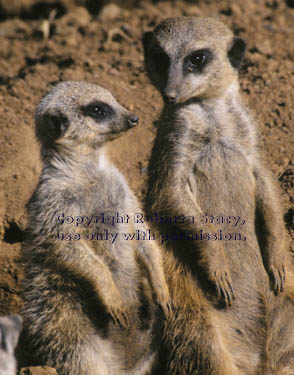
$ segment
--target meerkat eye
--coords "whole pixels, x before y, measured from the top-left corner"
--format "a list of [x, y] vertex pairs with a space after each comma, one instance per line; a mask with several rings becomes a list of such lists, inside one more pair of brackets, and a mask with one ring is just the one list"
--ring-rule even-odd
[[88, 116], [93, 118], [93, 119], [101, 121], [101, 120], [105, 120], [106, 118], [110, 118], [113, 114], [113, 110], [108, 104], [101, 102], [95, 102], [83, 107], [82, 106], [82, 111], [85, 116]]
[[201, 53], [197, 53], [197, 52], [193, 54], [192, 55], [190, 60], [192, 64], [193, 65], [198, 66], [203, 64], [204, 63], [206, 58], [205, 54]]
[[186, 65], [188, 71], [191, 72], [201, 72], [204, 66], [211, 60], [212, 56], [211, 52], [207, 49], [202, 49], [193, 52], [185, 58], [185, 67]]
[[88, 111], [91, 116], [96, 117], [104, 117], [106, 113], [103, 107], [98, 105], [93, 105], [89, 107], [88, 106]]

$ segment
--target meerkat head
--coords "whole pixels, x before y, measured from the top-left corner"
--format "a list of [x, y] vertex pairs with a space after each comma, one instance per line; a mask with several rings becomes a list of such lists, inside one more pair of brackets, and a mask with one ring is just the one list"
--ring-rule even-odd
[[80, 81], [69, 81], [60, 83], [53, 88], [48, 94], [44, 96], [37, 108], [35, 117], [36, 123], [36, 135], [41, 144], [42, 150], [42, 154], [45, 155], [52, 150], [68, 150], [97, 149], [107, 141], [111, 140], [119, 136], [120, 133], [138, 124], [138, 117], [134, 114], [129, 112], [118, 103], [109, 91], [96, 85]]
[[245, 42], [241, 39], [233, 36], [232, 32], [222, 23], [216, 19], [208, 18], [179, 17], [165, 20], [151, 32], [146, 32], [143, 36], [143, 40], [145, 63], [145, 68], [150, 79], [160, 92], [165, 100], [176, 103], [182, 103], [193, 98], [209, 98], [221, 95], [233, 82], [237, 82], [238, 77], [237, 72], [242, 60], [245, 50]]

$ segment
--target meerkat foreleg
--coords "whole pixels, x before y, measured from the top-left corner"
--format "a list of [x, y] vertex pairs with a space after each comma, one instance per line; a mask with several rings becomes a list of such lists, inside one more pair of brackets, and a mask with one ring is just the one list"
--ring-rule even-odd
[[[216, 288], [219, 299], [223, 299], [226, 305], [231, 305], [234, 295], [229, 268], [227, 264], [224, 246], [221, 241], [212, 241], [196, 240], [194, 239], [189, 242], [195, 245], [195, 251], [198, 251], [200, 255], [200, 264], [206, 272], [209, 280], [213, 282]], [[201, 223], [200, 218], [204, 213], [199, 205], [191, 193], [188, 182], [187, 184], [176, 182], [173, 186], [180, 186], [180, 192], [176, 191], [171, 194], [171, 190], [168, 183], [164, 185], [167, 190], [162, 192], [162, 196], [168, 196], [168, 201], [164, 207], [162, 207], [162, 213], [167, 212], [169, 216], [176, 216], [183, 215], [197, 218], [194, 222], [188, 223], [176, 223], [176, 230], [183, 233], [190, 233], [197, 234], [197, 238], [201, 238], [200, 233], [205, 232], [216, 233], [217, 231], [214, 225]]]
[[264, 228], [265, 240], [265, 247], [261, 249], [266, 268], [271, 280], [273, 288], [276, 294], [283, 291], [285, 283], [286, 273], [285, 269], [286, 259], [285, 230], [280, 207], [281, 205], [278, 194], [274, 185], [273, 180], [267, 172], [261, 167], [256, 167], [254, 172], [256, 179], [256, 205], [258, 212], [261, 216]]
[[153, 241], [143, 240], [139, 242], [136, 251], [137, 258], [139, 262], [144, 268], [147, 273], [147, 276], [152, 289], [155, 300], [163, 309], [165, 314], [168, 315], [170, 308], [170, 299], [169, 290], [166, 281], [163, 269], [162, 258], [160, 252], [160, 250], [157, 246]]
[[85, 241], [77, 241], [79, 242], [68, 244], [65, 249], [62, 245], [49, 260], [53, 263], [55, 268], [60, 270], [61, 273], [84, 280], [92, 286], [97, 297], [106, 308], [107, 312], [111, 315], [114, 321], [119, 325], [125, 329], [128, 325], [128, 309], [122, 299], [119, 291], [114, 282], [110, 271], [102, 259], [95, 255]]

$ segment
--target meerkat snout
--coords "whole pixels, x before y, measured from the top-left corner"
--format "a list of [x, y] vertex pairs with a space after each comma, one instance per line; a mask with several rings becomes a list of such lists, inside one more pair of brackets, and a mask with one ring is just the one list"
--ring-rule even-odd
[[115, 138], [121, 133], [137, 125], [140, 120], [137, 115], [128, 111], [117, 102], [110, 92], [103, 88], [95, 85], [84, 82], [69, 81], [60, 83], [48, 94], [43, 98], [38, 107], [36, 113], [36, 135], [41, 144], [43, 156], [49, 153], [53, 150], [59, 152], [61, 149], [74, 150], [78, 147], [83, 148], [83, 153], [87, 149], [91, 150], [100, 147], [106, 142]]
[[130, 127], [133, 127], [138, 125], [139, 121], [139, 117], [135, 114], [132, 114], [128, 117], [127, 121]]
[[176, 102], [178, 97], [178, 96], [175, 90], [166, 90], [165, 94], [166, 98], [169, 102]]
[[145, 60], [145, 69], [151, 81], [158, 89], [162, 95], [164, 100], [171, 103], [182, 103], [193, 98], [198, 99], [219, 96], [232, 84], [237, 84], [237, 71], [242, 61], [245, 50], [245, 42], [241, 39], [233, 36], [232, 32], [218, 20], [211, 18], [196, 18], [182, 17], [167, 20], [160, 24], [151, 32], [146, 32], [143, 36], [143, 41]]

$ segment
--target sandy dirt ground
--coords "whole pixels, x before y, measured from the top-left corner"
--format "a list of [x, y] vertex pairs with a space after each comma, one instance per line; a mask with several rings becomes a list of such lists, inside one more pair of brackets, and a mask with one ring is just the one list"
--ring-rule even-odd
[[294, 252], [294, 46], [294, 1], [290, 0], [182, 1], [116, 1], [72, 0], [40, 2], [33, 0], [0, 1], [0, 117], [1, 121], [0, 136], [0, 314], [17, 313], [21, 307], [20, 285], [22, 270], [19, 255], [26, 225], [25, 205], [37, 184], [41, 166], [38, 145], [34, 138], [34, 108], [51, 85], [63, 80], [84, 80], [101, 85], [112, 91], [120, 103], [140, 116], [140, 125], [109, 145], [109, 152], [115, 163], [126, 176], [131, 186], [140, 198], [144, 195], [147, 165], [155, 133], [153, 122], [158, 118], [162, 105], [161, 98], [149, 82], [144, 72], [141, 39], [142, 33], [167, 17], [180, 16], [217, 16], [239, 36], [246, 40], [248, 47], [240, 75], [242, 96], [251, 109], [256, 119], [260, 133], [259, 140], [269, 167], [280, 184], [283, 195], [283, 211], [286, 225], [291, 239], [288, 250]]

